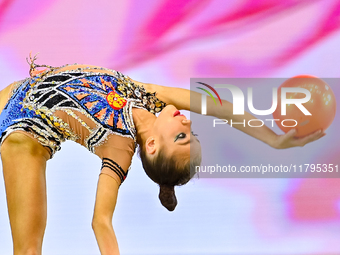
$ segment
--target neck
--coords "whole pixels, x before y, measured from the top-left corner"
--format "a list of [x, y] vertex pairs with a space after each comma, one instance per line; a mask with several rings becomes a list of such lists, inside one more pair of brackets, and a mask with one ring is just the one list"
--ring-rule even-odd
[[133, 114], [133, 118], [137, 134], [137, 142], [141, 147], [146, 142], [147, 138], [151, 136], [154, 123], [157, 117], [151, 113], [146, 110], [137, 108], [133, 108], [132, 110]]

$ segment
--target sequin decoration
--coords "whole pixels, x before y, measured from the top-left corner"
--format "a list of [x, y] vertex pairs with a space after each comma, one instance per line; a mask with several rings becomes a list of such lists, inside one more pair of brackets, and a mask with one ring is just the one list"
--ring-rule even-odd
[[[136, 144], [136, 133], [132, 116], [132, 107], [144, 108], [155, 114], [163, 109], [166, 103], [159, 101], [155, 94], [146, 92], [144, 88], [133, 83], [131, 79], [117, 71], [101, 68], [92, 67], [80, 68], [57, 72], [62, 67], [56, 68], [44, 65], [38, 66], [34, 64], [34, 59], [31, 59], [31, 77], [23, 81], [12, 91], [11, 98], [6, 106], [0, 119], [0, 132], [2, 132], [2, 139], [11, 132], [17, 129], [24, 130], [33, 134], [44, 146], [48, 146], [53, 154], [60, 149], [60, 143], [66, 139], [79, 142], [80, 136], [71, 129], [68, 124], [54, 115], [54, 111], [64, 111], [75, 119], [91, 133], [84, 142], [90, 151], [94, 152], [96, 147], [103, 143], [110, 134], [114, 134], [134, 139]], [[96, 123], [96, 127], [91, 129], [75, 112], [81, 113], [90, 120]], [[41, 71], [35, 71], [35, 67], [46, 67]]]
[[45, 114], [37, 110], [31, 105], [26, 107], [23, 102], [30, 88], [30, 79], [26, 79], [20, 83], [20, 85], [14, 88], [10, 99], [2, 111], [0, 118], [0, 129], [1, 137], [0, 143], [2, 143], [7, 136], [11, 133], [18, 130], [25, 131], [31, 134], [44, 146], [50, 148], [52, 156], [56, 151], [60, 150], [60, 143], [66, 139], [62, 132], [52, 125], [51, 121], [47, 118]]
[[113, 90], [108, 94], [106, 98], [109, 104], [114, 110], [118, 110], [122, 108], [126, 105], [127, 101], [127, 100], [121, 97], [120, 96], [115, 90]]
[[138, 85], [132, 82], [132, 80], [128, 77], [124, 75], [119, 72], [117, 72], [118, 76], [118, 82], [119, 84], [117, 88], [123, 95], [129, 98], [133, 98], [138, 100], [138, 106], [139, 106], [146, 109], [152, 113], [155, 114], [161, 111], [166, 105], [165, 103], [159, 100], [156, 96], [156, 92], [152, 93], [146, 91], [144, 87]]

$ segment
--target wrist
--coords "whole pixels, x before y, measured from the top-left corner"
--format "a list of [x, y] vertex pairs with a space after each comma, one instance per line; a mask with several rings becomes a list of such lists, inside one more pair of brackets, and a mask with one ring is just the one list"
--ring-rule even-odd
[[267, 144], [271, 147], [275, 149], [280, 149], [279, 142], [279, 136], [277, 134], [273, 134], [273, 135], [267, 142]]

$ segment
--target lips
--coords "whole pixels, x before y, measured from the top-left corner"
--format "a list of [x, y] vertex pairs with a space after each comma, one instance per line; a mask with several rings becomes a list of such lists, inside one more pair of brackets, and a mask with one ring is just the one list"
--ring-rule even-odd
[[178, 110], [176, 111], [175, 112], [173, 115], [175, 117], [179, 115], [181, 115], [180, 111]]
[[182, 115], [178, 109], [173, 115], [174, 117], [179, 116], [184, 116], [183, 113]]

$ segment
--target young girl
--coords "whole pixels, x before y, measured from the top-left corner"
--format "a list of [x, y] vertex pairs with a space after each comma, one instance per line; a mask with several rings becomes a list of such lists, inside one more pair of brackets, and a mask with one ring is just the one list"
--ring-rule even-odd
[[[46, 163], [60, 148], [61, 141], [72, 140], [81, 144], [100, 157], [103, 163], [98, 183], [95, 207], [92, 224], [101, 254], [119, 254], [118, 246], [112, 224], [112, 218], [115, 207], [119, 187], [126, 177], [130, 166], [132, 157], [138, 147], [144, 170], [150, 178], [160, 185], [159, 197], [162, 204], [170, 211], [175, 209], [177, 202], [173, 186], [186, 184], [193, 175], [195, 166], [201, 163], [201, 149], [199, 141], [191, 132], [191, 123], [178, 109], [189, 110], [200, 114], [200, 94], [183, 89], [167, 87], [134, 81], [119, 72], [94, 66], [80, 65], [68, 65], [56, 68], [49, 66], [38, 66], [33, 63], [35, 59], [31, 59], [30, 78], [13, 83], [0, 92], [0, 132], [1, 154], [9, 215], [12, 233], [14, 254], [40, 254], [46, 223], [46, 184], [45, 177]], [[294, 130], [280, 137], [264, 126], [256, 129], [239, 127], [240, 130], [276, 148], [286, 148], [296, 146], [302, 146], [323, 136], [321, 131], [300, 139], [294, 138]], [[250, 114], [239, 117], [232, 115], [232, 106], [228, 101], [223, 101], [223, 107], [215, 107], [212, 99], [208, 99], [207, 115], [225, 119], [254, 119]], [[36, 67], [46, 67], [40, 71]], [[156, 118], [155, 113], [161, 113]]]

